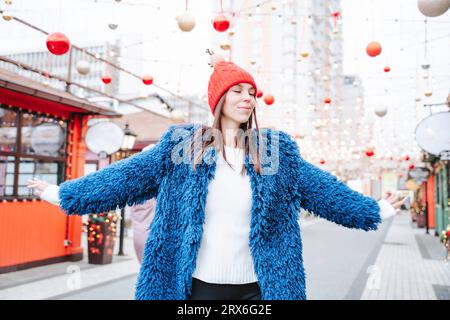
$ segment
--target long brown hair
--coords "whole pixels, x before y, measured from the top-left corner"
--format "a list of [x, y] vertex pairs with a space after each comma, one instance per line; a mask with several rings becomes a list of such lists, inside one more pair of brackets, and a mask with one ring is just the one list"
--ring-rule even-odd
[[[214, 116], [214, 121], [212, 127], [202, 126], [195, 131], [191, 146], [191, 154], [194, 154], [193, 169], [196, 170], [196, 165], [200, 163], [203, 155], [208, 146], [213, 145], [217, 151], [220, 147], [226, 162], [230, 165], [227, 160], [224, 145], [213, 136], [209, 139], [205, 139], [205, 134], [208, 130], [215, 129], [220, 132], [222, 140], [223, 142], [223, 133], [221, 125], [221, 119], [223, 115], [223, 109], [225, 102], [225, 97], [227, 92], [224, 92], [215, 109]], [[257, 173], [261, 173], [261, 168], [259, 150], [256, 139], [260, 140], [261, 142], [259, 128], [256, 115], [256, 105], [247, 122], [241, 124], [240, 127], [244, 133], [243, 137], [241, 136], [236, 136], [235, 139], [236, 146], [244, 149], [243, 157], [244, 162], [242, 166], [241, 173], [243, 176], [245, 173], [245, 159], [246, 155], [250, 154], [254, 163], [253, 162], [254, 169]], [[253, 118], [256, 128], [256, 138], [253, 134], [247, 135], [248, 131], [252, 128], [253, 122]], [[194, 144], [201, 142], [201, 148], [195, 155], [195, 149]]]

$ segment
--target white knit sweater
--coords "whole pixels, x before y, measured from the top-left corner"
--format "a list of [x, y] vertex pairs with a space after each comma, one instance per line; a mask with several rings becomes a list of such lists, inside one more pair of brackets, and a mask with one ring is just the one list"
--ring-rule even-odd
[[[248, 175], [241, 176], [240, 172], [243, 164], [243, 150], [225, 147], [226, 156], [233, 169], [226, 163], [220, 152], [217, 162], [215, 176], [208, 186], [203, 232], [193, 277], [209, 283], [226, 284], [244, 284], [258, 281], [255, 273], [249, 245], [252, 198], [252, 192]], [[51, 185], [44, 190], [40, 198], [59, 206], [59, 186]], [[395, 209], [383, 199], [378, 202], [381, 208], [380, 215], [384, 219], [395, 215]]]

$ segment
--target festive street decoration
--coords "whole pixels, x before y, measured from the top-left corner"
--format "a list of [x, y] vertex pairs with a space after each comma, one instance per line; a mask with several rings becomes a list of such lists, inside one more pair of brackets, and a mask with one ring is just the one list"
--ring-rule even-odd
[[256, 95], [257, 98], [261, 98], [263, 95], [263, 91], [259, 90], [258, 91]]
[[68, 38], [62, 33], [58, 32], [56, 32], [49, 35], [48, 36], [46, 40], [46, 44], [48, 49], [52, 54], [57, 55], [62, 55], [68, 52], [70, 48], [70, 42]]
[[302, 58], [307, 58], [309, 56], [309, 52], [307, 51], [302, 51], [300, 54]]
[[231, 44], [228, 40], [223, 40], [225, 41], [221, 42], [220, 47], [222, 50], [230, 50], [231, 48]]
[[426, 90], [424, 93], [425, 96], [428, 97], [432, 96], [432, 91], [430, 90]]
[[76, 67], [77, 70], [79, 74], [83, 75], [87, 75], [90, 71], [90, 63], [85, 60], [81, 60], [77, 62]]
[[323, 159], [321, 159], [320, 162], [321, 165], [323, 165], [327, 162]]
[[386, 106], [380, 105], [376, 107], [374, 111], [377, 116], [379, 117], [383, 117], [387, 114], [387, 110]]
[[13, 18], [12, 14], [6, 11], [3, 11], [2, 17], [5, 21], [9, 21], [13, 19]]
[[150, 75], [147, 75], [143, 76], [142, 80], [145, 85], [149, 85], [153, 84], [153, 77]]
[[375, 154], [374, 149], [372, 148], [367, 148], [365, 152], [366, 156], [369, 157], [369, 158], [374, 156]]
[[428, 17], [435, 17], [443, 15], [450, 7], [450, 0], [418, 0], [418, 3], [417, 3], [419, 11], [425, 16]]
[[410, 163], [408, 167], [409, 171], [410, 170], [414, 169], [414, 164]]
[[390, 72], [391, 68], [389, 66], [385, 66], [384, 68], [384, 72], [386, 73]]
[[225, 15], [221, 14], [220, 13], [213, 21], [213, 26], [216, 31], [220, 32], [224, 32], [228, 29], [230, 25], [230, 21]]
[[109, 29], [114, 30], [116, 30], [118, 28], [118, 24], [114, 23], [109, 23], [111, 24], [108, 24]]
[[268, 94], [264, 96], [264, 101], [266, 104], [267, 105], [272, 105], [274, 103], [275, 99], [273, 95], [269, 94]]
[[115, 240], [116, 228], [118, 216], [114, 211], [108, 213], [94, 214], [90, 215], [88, 220], [84, 225], [84, 230], [87, 234], [88, 246], [88, 259], [90, 264], [106, 264], [112, 262], [113, 251]]
[[103, 80], [101, 81], [105, 84], [107, 84], [111, 83], [112, 79], [112, 77], [110, 75], [106, 74], [104, 75], [103, 75], [101, 79]]
[[327, 104], [331, 104], [332, 101], [330, 97], [326, 97], [324, 100], [324, 103]]
[[184, 32], [190, 32], [195, 26], [195, 21], [194, 17], [190, 14], [189, 13], [185, 13], [183, 14], [176, 17], [176, 18], [178, 25], [179, 28]]
[[375, 57], [379, 55], [382, 52], [382, 48], [379, 42], [374, 41], [372, 42], [371, 42], [367, 45], [366, 50], [367, 54], [371, 57]]

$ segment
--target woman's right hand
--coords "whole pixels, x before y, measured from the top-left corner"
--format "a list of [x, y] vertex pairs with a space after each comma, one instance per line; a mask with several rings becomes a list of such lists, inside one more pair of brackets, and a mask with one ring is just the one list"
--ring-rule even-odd
[[49, 185], [47, 182], [40, 180], [28, 180], [28, 183], [27, 188], [31, 188], [32, 189], [34, 194], [40, 197], [44, 191]]

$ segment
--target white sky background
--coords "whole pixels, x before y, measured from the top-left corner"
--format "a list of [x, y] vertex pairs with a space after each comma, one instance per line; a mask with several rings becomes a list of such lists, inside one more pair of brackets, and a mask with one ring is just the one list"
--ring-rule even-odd
[[[130, 39], [130, 43], [143, 39], [144, 45], [131, 47], [123, 53], [122, 66], [138, 74], [152, 73], [156, 83], [171, 90], [200, 95], [206, 94], [208, 77], [211, 71], [205, 49], [214, 46], [211, 42], [213, 29], [210, 21], [215, 15], [212, 11], [212, 0], [189, 0], [189, 11], [196, 18], [196, 26], [191, 33], [181, 33], [174, 18], [185, 10], [185, 0], [162, 1], [124, 0], [118, 5], [114, 0], [13, 0], [12, 10], [14, 14], [50, 32], [60, 31], [66, 34], [75, 45], [84, 46], [117, 37]], [[450, 79], [450, 11], [440, 17], [429, 18], [428, 29], [429, 46], [428, 51], [431, 68], [433, 96], [427, 99], [423, 95], [423, 79], [416, 84], [415, 74], [422, 72], [420, 65], [423, 59], [424, 16], [417, 10], [417, 0], [342, 0], [344, 47], [344, 72], [350, 74], [358, 74], [362, 77], [365, 90], [365, 108], [370, 109], [381, 103], [388, 105], [390, 116], [393, 108], [404, 114], [412, 111], [415, 96], [420, 95], [423, 103], [435, 103], [444, 101], [449, 91]], [[7, 22], [0, 18], [0, 54], [29, 50], [46, 50], [44, 35], [14, 21]], [[369, 58], [365, 52], [366, 44], [373, 40], [379, 41], [383, 47], [383, 53], [375, 58]], [[152, 90], [136, 81], [130, 89], [140, 86], [137, 91]], [[114, 32], [106, 26], [115, 20], [120, 25]], [[384, 65], [389, 65], [392, 71], [386, 75], [383, 71]], [[6, 8], [2, 0], [0, 8]]]

